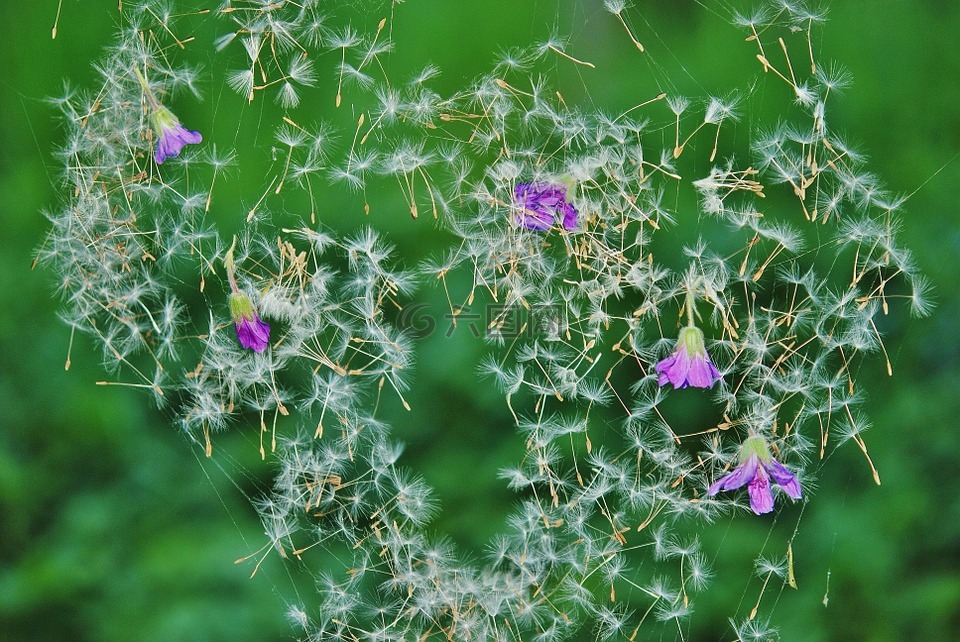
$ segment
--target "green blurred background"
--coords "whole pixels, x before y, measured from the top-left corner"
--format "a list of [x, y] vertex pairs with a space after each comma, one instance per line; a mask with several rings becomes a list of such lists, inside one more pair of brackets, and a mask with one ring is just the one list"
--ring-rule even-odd
[[[268, 640], [294, 637], [283, 617], [286, 605], [311, 588], [309, 574], [268, 561], [252, 581], [249, 566], [232, 563], [261, 546], [260, 529], [246, 500], [270, 474], [241, 430], [221, 438], [217, 447], [232, 458], [202, 461], [143, 395], [126, 388], [95, 386], [103, 376], [95, 350], [82, 336], [73, 345], [71, 369], [64, 371], [70, 331], [58, 320], [51, 273], [30, 266], [46, 227], [40, 210], [57, 202], [58, 170], [50, 153], [62, 135], [46, 97], [60, 93], [65, 79], [80, 87], [93, 82], [91, 64], [112, 40], [117, 3], [64, 0], [57, 40], [49, 38], [58, 2], [2, 3], [7, 34], [0, 41], [0, 212], [0, 525], [0, 640]], [[852, 443], [839, 450], [823, 470], [813, 501], [806, 505], [793, 548], [800, 590], [781, 593], [773, 617], [785, 640], [948, 640], [960, 638], [960, 342], [957, 276], [960, 272], [960, 4], [932, 1], [835, 1], [818, 44], [821, 59], [841, 60], [854, 75], [854, 85], [834, 107], [831, 126], [849, 134], [872, 158], [869, 166], [896, 192], [914, 193], [906, 205], [903, 236], [936, 287], [938, 307], [932, 319], [898, 318], [888, 330], [894, 377], [888, 379], [879, 360], [859, 373], [874, 427], [865, 437], [884, 484], [875, 487], [863, 457]], [[496, 470], [514, 460], [518, 448], [502, 398], [474, 373], [484, 346], [462, 331], [448, 340], [441, 331], [422, 347], [409, 400], [416, 412], [389, 416], [407, 447], [406, 463], [432, 483], [444, 509], [434, 526], [468, 551], [478, 551], [501, 527], [511, 494], [496, 477]], [[631, 76], [645, 73], [616, 22], [602, 12], [599, 0], [451, 2], [447, 0], [412, 0], [396, 8], [395, 37], [406, 60], [432, 61], [442, 68], [441, 86], [451, 90], [488, 67], [498, 49], [544, 37], [553, 26], [572, 33], [583, 57], [616, 69], [617, 83], [584, 82], [592, 102], [615, 109], [638, 102]], [[718, 3], [636, 1], [633, 16], [638, 36], [670, 73], [679, 60], [695, 82], [674, 78], [683, 91], [718, 88], [754, 55], [738, 33], [717, 16]], [[739, 517], [703, 535], [715, 554], [714, 596], [695, 612], [690, 639], [732, 639], [725, 616], [748, 611], [757, 592], [747, 590], [751, 560], [770, 532], [769, 523]], [[433, 238], [429, 216], [411, 225], [378, 218], [376, 207], [369, 223], [387, 229], [402, 249]], [[219, 106], [215, 93], [192, 114], [194, 127]], [[344, 209], [341, 230], [361, 224], [360, 208]]]

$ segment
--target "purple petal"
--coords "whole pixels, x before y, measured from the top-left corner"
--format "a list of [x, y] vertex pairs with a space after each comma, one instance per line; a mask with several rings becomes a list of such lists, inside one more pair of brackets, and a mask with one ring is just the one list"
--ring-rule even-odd
[[566, 202], [566, 189], [562, 186], [545, 183], [518, 183], [514, 190], [514, 201], [520, 211], [517, 215], [518, 224], [529, 229], [541, 231], [549, 230], [553, 225], [558, 215], [562, 216], [563, 225], [568, 229], [576, 229], [577, 213], [573, 206]]
[[269, 344], [269, 336], [270, 326], [262, 321], [258, 317], [254, 316], [253, 320], [242, 319], [235, 324], [238, 339], [242, 347], [247, 349], [251, 349], [258, 353], [263, 352]]
[[677, 389], [686, 387], [688, 385], [687, 380], [687, 376], [691, 366], [691, 359], [685, 350], [677, 350], [670, 356], [660, 361], [656, 366], [656, 370], [660, 375], [657, 383], [661, 386], [665, 385], [668, 381]]
[[518, 221], [521, 226], [530, 229], [541, 231], [549, 230], [552, 226], [553, 222], [553, 215], [548, 212], [543, 212], [526, 209], [519, 214]]
[[750, 498], [750, 505], [753, 512], [758, 515], [771, 512], [774, 506], [774, 501], [769, 482], [769, 478], [763, 466], [759, 466], [756, 470], [756, 474], [753, 479], [748, 485], [748, 490]]
[[561, 204], [565, 198], [565, 188], [547, 183], [540, 184], [531, 184], [527, 191], [528, 197], [532, 203], [536, 206], [544, 208], [554, 208]]
[[175, 127], [164, 129], [158, 139], [155, 154], [155, 160], [157, 164], [161, 164], [168, 158], [178, 156], [183, 148], [186, 144], [195, 144], [202, 141], [202, 137], [199, 132], [188, 130], [178, 123]]
[[775, 459], [771, 459], [769, 463], [765, 463], [764, 467], [774, 482], [778, 484], [784, 491], [789, 496], [794, 499], [801, 499], [801, 488], [794, 474]]
[[564, 202], [560, 209], [562, 213], [563, 217], [562, 223], [565, 229], [572, 231], [577, 228], [578, 220], [578, 213], [571, 203]]
[[707, 494], [710, 496], [716, 495], [720, 491], [735, 490], [750, 482], [755, 477], [760, 462], [756, 456], [751, 456], [744, 462], [738, 466], [732, 471], [712, 484], [708, 489]]
[[661, 387], [670, 381], [669, 375], [667, 373], [672, 367], [677, 358], [677, 354], [675, 353], [659, 361], [655, 367], [655, 371], [659, 374], [658, 383]]
[[691, 386], [701, 388], [711, 388], [715, 381], [711, 375], [710, 365], [706, 359], [694, 357], [691, 361], [691, 365], [687, 377], [687, 381]]
[[[710, 375], [714, 383], [722, 380], [722, 375], [714, 365], [708, 358], [707, 361], [710, 371]], [[713, 383], [711, 383], [712, 388]]]

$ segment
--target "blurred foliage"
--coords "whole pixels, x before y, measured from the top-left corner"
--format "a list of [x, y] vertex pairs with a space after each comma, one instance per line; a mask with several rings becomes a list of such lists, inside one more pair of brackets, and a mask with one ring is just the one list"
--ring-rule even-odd
[[[252, 565], [232, 562], [259, 549], [262, 539], [247, 501], [269, 477], [269, 466], [256, 457], [256, 430], [241, 427], [216, 442], [218, 458], [203, 460], [135, 390], [94, 385], [104, 377], [91, 347], [78, 338], [69, 371], [63, 367], [71, 337], [57, 318], [51, 275], [31, 269], [32, 255], [46, 228], [41, 209], [57, 199], [58, 176], [49, 156], [59, 132], [45, 98], [60, 93], [65, 79], [80, 87], [92, 77], [91, 66], [117, 26], [116, 4], [64, 0], [57, 39], [49, 38], [58, 3], [4, 3], [0, 11], [16, 30], [0, 41], [5, 70], [0, 84], [0, 202], [4, 202], [0, 286], [0, 459], [0, 639], [266, 640], [293, 637], [283, 616], [287, 603], [312, 587], [308, 573], [270, 557], [251, 581]], [[886, 330], [894, 377], [889, 379], [878, 361], [862, 374], [874, 425], [866, 440], [884, 483], [877, 488], [861, 453], [852, 443], [833, 454], [807, 504], [783, 510], [772, 528], [797, 530], [793, 551], [799, 589], [768, 590], [763, 599], [778, 601], [773, 617], [785, 640], [953, 640], [960, 629], [960, 431], [960, 349], [957, 338], [960, 217], [954, 192], [960, 182], [960, 5], [938, 2], [879, 0], [869, 3], [834, 2], [819, 46], [825, 59], [841, 60], [854, 74], [854, 85], [834, 108], [834, 119], [872, 156], [871, 167], [896, 192], [910, 193], [903, 235], [936, 286], [939, 307], [930, 320], [895, 320]], [[501, 527], [512, 496], [495, 474], [521, 452], [502, 399], [474, 368], [485, 347], [463, 325], [449, 338], [441, 293], [427, 286], [421, 295], [437, 312], [437, 331], [421, 347], [408, 414], [392, 399], [385, 410], [407, 448], [405, 462], [433, 485], [444, 509], [433, 526], [467, 550], [479, 552]], [[495, 50], [547, 35], [554, 24], [571, 31], [583, 54], [620, 82], [563, 77], [569, 100], [590, 100], [613, 111], [633, 105], [645, 70], [598, 1], [526, 2], [491, 0], [468, 10], [437, 0], [412, 0], [394, 9], [399, 55], [440, 65], [442, 88], [456, 87], [484, 69]], [[709, 91], [755, 62], [740, 35], [712, 10], [728, 3], [636, 1], [638, 37], [660, 56], [681, 91]], [[731, 639], [726, 617], [749, 612], [758, 596], [748, 586], [754, 559], [770, 532], [770, 521], [739, 515], [706, 528], [701, 535], [713, 557], [716, 583], [697, 603], [691, 639]], [[381, 204], [369, 217], [403, 248], [415, 248], [441, 235], [424, 216], [413, 225]], [[346, 229], [363, 223], [362, 207], [347, 205], [334, 225]], [[212, 91], [203, 110], [218, 111], [221, 99]]]

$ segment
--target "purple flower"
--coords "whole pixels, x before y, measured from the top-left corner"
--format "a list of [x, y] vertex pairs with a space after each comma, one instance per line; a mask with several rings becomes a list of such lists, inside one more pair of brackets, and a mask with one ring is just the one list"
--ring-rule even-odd
[[674, 352], [668, 357], [660, 361], [655, 368], [659, 376], [658, 382], [661, 387], [669, 382], [677, 389], [689, 386], [704, 388], [710, 388], [718, 381], [722, 379], [721, 375], [711, 361], [706, 351], [703, 332], [698, 328], [692, 325], [681, 328]]
[[546, 231], [552, 227], [558, 216], [566, 230], [576, 230], [578, 214], [576, 210], [566, 199], [566, 188], [561, 185], [546, 183], [518, 183], [514, 192], [515, 202], [520, 209], [518, 216], [518, 224], [532, 230]]
[[763, 437], [753, 436], [745, 440], [741, 448], [740, 463], [734, 470], [712, 484], [707, 491], [707, 496], [715, 496], [719, 491], [735, 490], [747, 484], [751, 508], [756, 515], [772, 512], [774, 505], [774, 500], [770, 486], [771, 479], [789, 496], [794, 499], [801, 499], [801, 488], [794, 474], [772, 457], [768, 446]]
[[235, 324], [238, 340], [243, 348], [251, 349], [258, 353], [263, 352], [269, 344], [269, 338], [270, 326], [262, 321], [258, 316], [251, 301], [245, 294], [238, 292], [232, 292], [229, 301], [232, 318]]
[[162, 164], [167, 158], [179, 156], [182, 149], [186, 144], [194, 144], [202, 142], [202, 137], [199, 132], [188, 130], [182, 126], [174, 115], [166, 107], [158, 106], [151, 116], [151, 122], [157, 134], [157, 147], [155, 153], [155, 160], [157, 164]]

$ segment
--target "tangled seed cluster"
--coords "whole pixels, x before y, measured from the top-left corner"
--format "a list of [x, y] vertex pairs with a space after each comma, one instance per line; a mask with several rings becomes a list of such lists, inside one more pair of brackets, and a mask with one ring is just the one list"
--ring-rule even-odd
[[[748, 504], [740, 487], [774, 461], [780, 486], [795, 500], [814, 477], [825, 452], [851, 439], [867, 454], [858, 365], [885, 352], [877, 317], [901, 313], [901, 298], [915, 315], [927, 313], [926, 285], [897, 235], [899, 199], [886, 192], [855, 150], [830, 126], [829, 109], [849, 80], [840, 67], [815, 60], [811, 41], [823, 17], [798, 2], [773, 1], [755, 14], [730, 16], [758, 54], [756, 70], [785, 99], [781, 112], [738, 121], [753, 108], [747, 84], [722, 97], [679, 95], [667, 88], [617, 116], [599, 106], [568, 103], [541, 71], [560, 65], [592, 68], [557, 37], [503, 53], [490, 71], [450, 94], [431, 89], [438, 69], [429, 65], [406, 80], [389, 77], [391, 55], [404, 36], [368, 14], [319, 0], [235, 0], [208, 14], [162, 10], [169, 4], [149, 0], [125, 10], [124, 28], [99, 64], [101, 86], [57, 99], [66, 128], [62, 147], [63, 195], [39, 254], [57, 276], [65, 323], [100, 346], [106, 370], [148, 391], [192, 441], [214, 458], [217, 432], [259, 428], [261, 454], [276, 463], [271, 489], [256, 502], [269, 551], [290, 558], [319, 545], [341, 564], [319, 569], [315, 601], [291, 606], [289, 616], [309, 640], [504, 640], [631, 639], [643, 628], [652, 636], [675, 635], [713, 577], [697, 529]], [[501, 473], [518, 495], [504, 531], [485, 552], [465, 555], [428, 528], [437, 508], [427, 483], [400, 466], [401, 450], [378, 412], [380, 395], [405, 395], [418, 340], [401, 319], [421, 282], [444, 287], [452, 318], [481, 301], [497, 308], [485, 325], [488, 354], [478, 366], [503, 393], [525, 447], [523, 459]], [[435, 218], [447, 245], [421, 257], [400, 256], [384, 235], [368, 227], [340, 233], [316, 219], [327, 195], [350, 191], [368, 201], [387, 189], [403, 198], [400, 216]], [[223, 83], [246, 105], [274, 101], [277, 116], [260, 119], [256, 138], [273, 140], [273, 164], [254, 181], [235, 148], [247, 130], [191, 119], [187, 131], [173, 115]], [[706, 395], [723, 421], [716, 425], [674, 425], [660, 409], [674, 395]], [[622, 2], [604, 2], [614, 26], [625, 29], [639, 56], [652, 56], [629, 26], [631, 9]], [[223, 212], [218, 204], [236, 184], [259, 186], [247, 212]], [[728, 484], [745, 442], [761, 445], [768, 458]], [[739, 636], [765, 640], [775, 630], [753, 618], [733, 623]], [[209, 50], [192, 33], [213, 23], [220, 36]], [[758, 563], [757, 573], [787, 575], [787, 562]], [[225, 69], [189, 66], [210, 56]], [[333, 107], [328, 121], [317, 117], [320, 102]], [[735, 148], [732, 130], [750, 147]], [[774, 507], [768, 486], [762, 507]]]

